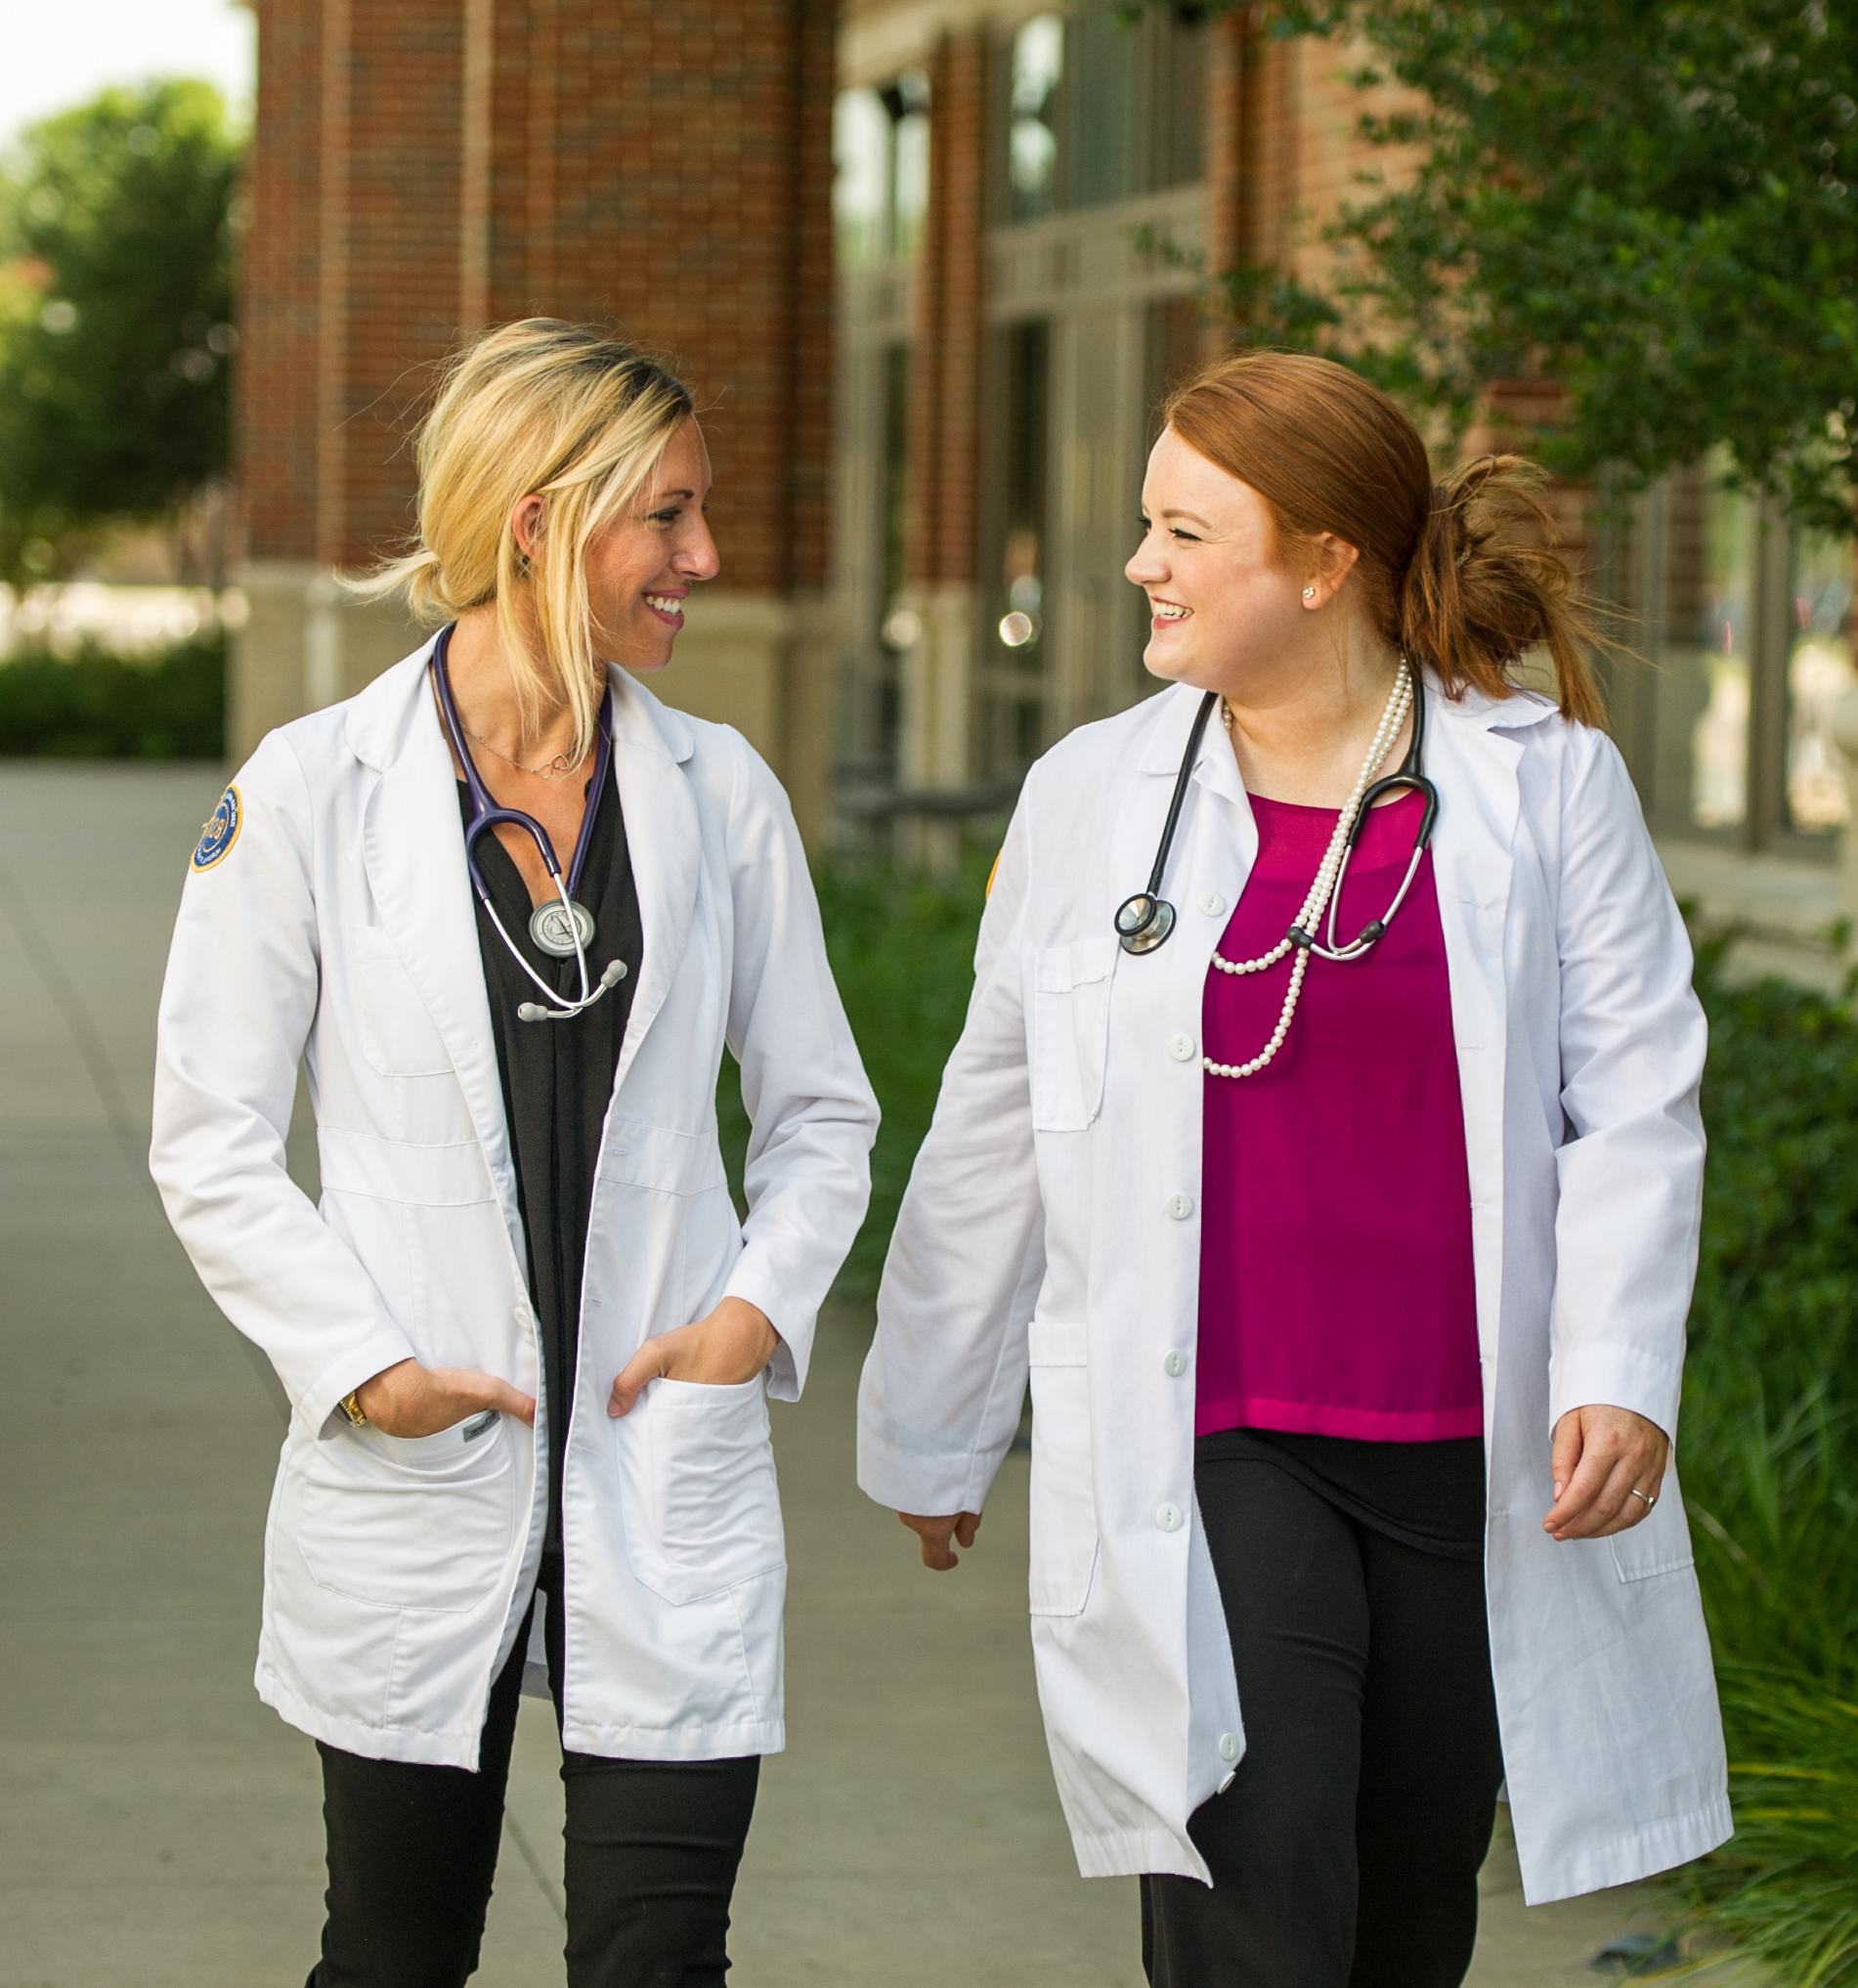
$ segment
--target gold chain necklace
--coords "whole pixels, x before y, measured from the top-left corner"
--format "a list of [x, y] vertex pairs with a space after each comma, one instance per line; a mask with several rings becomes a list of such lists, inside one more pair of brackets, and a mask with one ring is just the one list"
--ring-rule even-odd
[[487, 739], [464, 725], [460, 719], [460, 725], [467, 737], [501, 760], [527, 775], [548, 779], [564, 777], [577, 769], [588, 757], [585, 750], [576, 755], [565, 752], [556, 755], [541, 765], [530, 766], [504, 754]]

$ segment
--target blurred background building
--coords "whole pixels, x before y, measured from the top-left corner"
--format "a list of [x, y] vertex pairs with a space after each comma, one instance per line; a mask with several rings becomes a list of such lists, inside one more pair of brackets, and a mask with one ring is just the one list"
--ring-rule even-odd
[[235, 471], [247, 507], [249, 619], [235, 647], [228, 745], [235, 757], [281, 718], [349, 694], [411, 645], [405, 621], [344, 600], [330, 574], [360, 567], [407, 534], [414, 477], [407, 438], [438, 362], [472, 328], [531, 314], [617, 321], [632, 338], [668, 353], [698, 387], [713, 441], [719, 483], [712, 510], [726, 568], [679, 644], [678, 692], [697, 709], [739, 722], [790, 778], [815, 831], [824, 822], [836, 643], [826, 625], [832, 316], [830, 108], [834, 59], [832, 9], [797, 0], [704, 8], [702, 22], [648, 0], [254, 0], [259, 26], [257, 105], [241, 290]]
[[[435, 362], [469, 328], [533, 311], [614, 320], [683, 366], [709, 409], [724, 576], [693, 613], [667, 694], [742, 725], [782, 770], [809, 835], [878, 834], [910, 856], [945, 853], [965, 819], [1002, 814], [1030, 759], [1065, 730], [1144, 692], [1142, 600], [1121, 577], [1160, 394], [1226, 337], [1191, 258], [1320, 272], [1323, 226], [1359, 183], [1362, 96], [1328, 42], [1271, 39], [1252, 13], [1153, 6], [1132, 24], [1109, 3], [1059, 9], [1005, 0], [765, 0], [670, 15], [640, 0], [258, 0], [259, 80], [241, 294], [236, 473], [246, 504], [248, 624], [237, 638], [230, 724], [235, 755], [280, 718], [351, 691], [409, 644], [404, 624], [344, 601], [331, 581], [404, 533], [413, 473], [404, 441]], [[1834, 858], [1850, 805], [1831, 712], [1851, 679], [1851, 543], [1788, 529], [1760, 498], [1725, 491], [1702, 464], [1614, 512], [1567, 492], [1567, 523], [1656, 667], [1614, 671], [1614, 722], [1680, 888], [1802, 937], [1838, 904]], [[1505, 389], [1518, 406], [1553, 382]]]

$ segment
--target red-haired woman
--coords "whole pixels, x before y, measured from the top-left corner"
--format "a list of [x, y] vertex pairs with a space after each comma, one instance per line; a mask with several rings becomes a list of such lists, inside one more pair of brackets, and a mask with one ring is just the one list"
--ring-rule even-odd
[[[1310, 357], [1256, 353], [1224, 360], [1173, 396], [1148, 465], [1131, 579], [1151, 601], [1147, 669], [1176, 687], [1065, 738], [1027, 776], [982, 923], [972, 1007], [895, 1230], [861, 1403], [860, 1483], [918, 1533], [927, 1565], [952, 1567], [1014, 1435], [1029, 1366], [1034, 1407], [1030, 1592], [1038, 1679], [1058, 1782], [1085, 1874], [1142, 1873], [1145, 1965], [1168, 1988], [1446, 1988], [1462, 1980], [1475, 1943], [1478, 1873], [1503, 1780], [1532, 1902], [1621, 1882], [1706, 1852], [1730, 1831], [1713, 1677], [1670, 1453], [1698, 1239], [1705, 1034], [1686, 938], [1581, 654], [1586, 625], [1522, 462], [1491, 456], [1436, 485], [1420, 436], [1397, 406], [1347, 369]], [[1514, 667], [1538, 648], [1557, 666], [1559, 705], [1516, 687]]]

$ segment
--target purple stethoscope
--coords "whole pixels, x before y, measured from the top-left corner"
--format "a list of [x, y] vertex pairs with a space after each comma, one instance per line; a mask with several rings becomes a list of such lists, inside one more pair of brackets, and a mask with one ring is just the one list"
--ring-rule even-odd
[[[445, 727], [466, 782], [474, 812], [463, 830], [467, 870], [478, 899], [509, 952], [548, 1004], [527, 1001], [518, 1005], [517, 1016], [524, 1021], [572, 1018], [596, 1003], [628, 972], [624, 959], [610, 961], [596, 983], [590, 986], [586, 949], [595, 936], [595, 920], [576, 896], [590, 846], [592, 831], [611, 770], [611, 690], [603, 698], [599, 713], [591, 790], [565, 883], [551, 838], [539, 820], [524, 811], [498, 805], [481, 779], [468, 749], [450, 684], [447, 654], [452, 626], [437, 636], [430, 665]], [[563, 995], [540, 976], [512, 940], [495, 907], [475, 852], [477, 840], [499, 823], [509, 823], [534, 840], [558, 896], [535, 908], [529, 923], [529, 934], [538, 949], [553, 958], [577, 960], [580, 983], [579, 999]]]

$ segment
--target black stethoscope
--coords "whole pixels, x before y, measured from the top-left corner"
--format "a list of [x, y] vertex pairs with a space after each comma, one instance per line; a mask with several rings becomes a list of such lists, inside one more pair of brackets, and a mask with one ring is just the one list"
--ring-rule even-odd
[[[1424, 682], [1415, 682], [1412, 703], [1412, 737], [1402, 765], [1392, 774], [1375, 781], [1364, 792], [1329, 900], [1328, 946], [1318, 944], [1313, 935], [1294, 928], [1290, 937], [1307, 949], [1332, 959], [1360, 958], [1380, 938], [1410, 888], [1433, 832], [1439, 810], [1438, 789], [1421, 770], [1426, 702]], [[1425, 801], [1405, 875], [1388, 909], [1345, 946], [1335, 946], [1334, 923], [1349, 861], [1378, 797], [1400, 789], [1420, 793]], [[1220, 697], [1209, 690], [1199, 705], [1180, 767], [1146, 889], [1127, 897], [1114, 913], [1114, 928], [1123, 950], [1135, 955], [1149, 953], [1164, 943], [1176, 925], [1176, 910], [1159, 892], [1188, 786], [1208, 720]]]
[[[430, 666], [447, 733], [465, 779], [474, 811], [464, 830], [465, 858], [473, 889], [503, 943], [547, 1003], [521, 1002], [516, 1015], [524, 1021], [572, 1018], [593, 1005], [627, 973], [624, 960], [610, 961], [597, 982], [590, 986], [586, 951], [595, 934], [595, 920], [576, 896], [587, 858], [596, 817], [609, 778], [612, 756], [610, 689], [603, 698], [598, 717], [592, 784], [565, 882], [552, 841], [542, 824], [525, 811], [498, 805], [481, 779], [468, 749], [450, 684], [447, 652], [453, 626], [446, 627], [437, 636]], [[532, 837], [558, 896], [535, 908], [527, 929], [540, 951], [558, 959], [575, 958], [579, 969], [580, 998], [564, 996], [540, 975], [510, 936], [497, 911], [478, 861], [475, 843], [498, 823], [508, 823]]]

